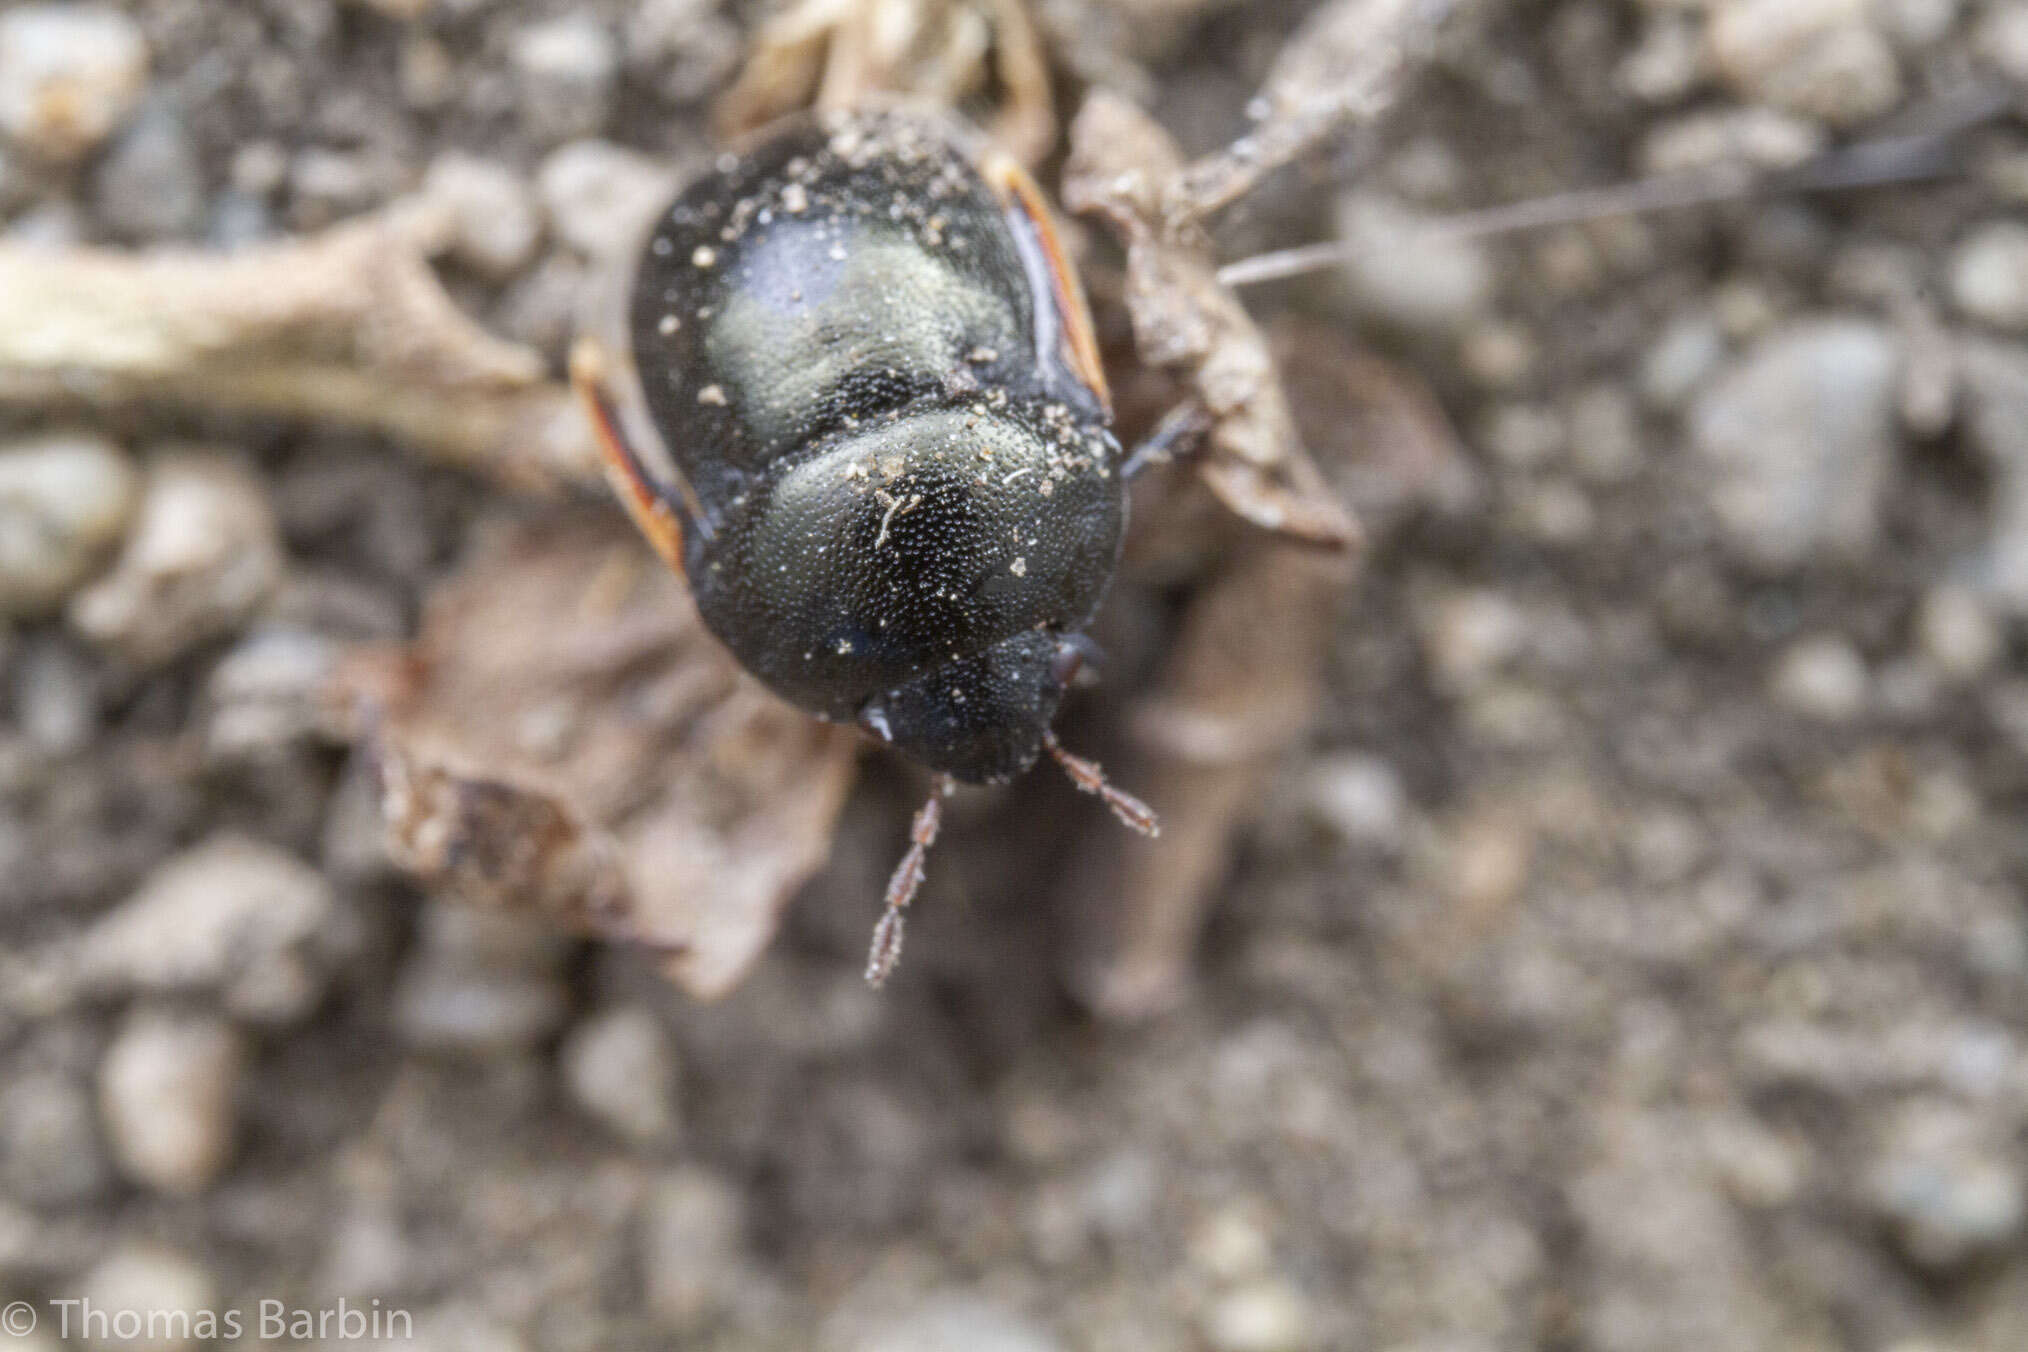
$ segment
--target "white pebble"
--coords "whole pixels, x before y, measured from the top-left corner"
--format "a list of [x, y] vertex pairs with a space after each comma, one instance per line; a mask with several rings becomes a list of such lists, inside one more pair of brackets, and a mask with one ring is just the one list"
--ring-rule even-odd
[[1955, 681], [1971, 681], [1985, 674], [1999, 657], [2004, 640], [1995, 619], [1976, 594], [1963, 587], [1948, 585], [1935, 588], [1924, 598], [1917, 619], [1917, 633], [1922, 650], [1939, 672]]
[[58, 606], [100, 563], [133, 514], [139, 478], [125, 454], [105, 439], [85, 433], [52, 433], [0, 445], [0, 615], [32, 615]]
[[322, 875], [283, 850], [229, 833], [217, 834], [157, 867], [135, 894], [87, 930], [79, 955], [85, 981], [110, 994], [220, 991], [229, 1011], [259, 1022], [283, 1022], [306, 1015], [340, 949], [332, 894]]
[[1834, 126], [1848, 126], [1888, 112], [1901, 100], [1902, 78], [1891, 46], [1871, 24], [1867, 0], [1722, 0], [1715, 9], [1709, 30], [1709, 43], [1719, 75], [1748, 98]]
[[637, 245], [650, 220], [674, 191], [674, 179], [666, 166], [605, 140], [579, 140], [563, 146], [549, 155], [537, 171], [537, 192], [558, 238], [591, 258], [612, 258]]
[[1342, 753], [1318, 761], [1303, 778], [1301, 800], [1309, 816], [1338, 839], [1349, 843], [1387, 848], [1399, 846], [1408, 808], [1406, 794], [1394, 768], [1381, 757], [1358, 753]]
[[601, 23], [585, 14], [570, 14], [524, 27], [511, 41], [510, 60], [518, 80], [523, 121], [534, 134], [546, 140], [559, 141], [596, 132], [603, 125], [609, 113], [619, 62], [618, 48], [612, 34]]
[[650, 1145], [669, 1140], [675, 1132], [674, 1095], [674, 1053], [659, 1021], [649, 1009], [631, 1006], [603, 1013], [580, 1024], [565, 1041], [561, 1053], [563, 1077], [572, 1097], [583, 1110], [622, 1137], [638, 1144]]
[[268, 595], [280, 578], [283, 560], [277, 524], [264, 483], [226, 454], [185, 449], [159, 454], [148, 466], [138, 517], [113, 571], [74, 599], [68, 615], [74, 629], [139, 668], [162, 666], [198, 644], [236, 629]]
[[146, 85], [149, 52], [140, 30], [129, 17], [107, 4], [35, 3], [0, 12], [0, 132], [41, 157], [56, 161], [75, 160], [102, 142], [127, 117]]
[[113, 1157], [121, 1172], [134, 1181], [169, 1195], [198, 1195], [221, 1175], [230, 1157], [234, 1135], [234, 1104], [244, 1053], [238, 1034], [222, 1020], [142, 1011], [131, 1018], [108, 1049], [100, 1069], [100, 1105]]
[[1278, 1279], [1268, 1278], [1248, 1283], [1215, 1300], [1208, 1313], [1204, 1330], [1208, 1343], [1218, 1352], [1293, 1352], [1311, 1345], [1311, 1319], [1307, 1303], [1289, 1283]]
[[1379, 320], [1419, 331], [1462, 332], [1491, 305], [1496, 286], [1494, 268], [1485, 247], [1477, 241], [1440, 238], [1427, 230], [1425, 217], [1393, 199], [1370, 193], [1356, 193], [1341, 201], [1337, 214], [1339, 236], [1354, 250], [1343, 271], [1355, 305]]
[[1856, 650], [1842, 637], [1827, 635], [1798, 640], [1778, 660], [1771, 681], [1771, 693], [1781, 703], [1797, 713], [1827, 722], [1849, 722], [1862, 715], [1867, 705], [1870, 681], [1866, 665]]
[[456, 152], [440, 155], [429, 167], [423, 186], [424, 195], [449, 207], [456, 223], [451, 253], [459, 262], [491, 280], [512, 277], [530, 262], [542, 237], [542, 221], [528, 186], [515, 174], [495, 162]]
[[2028, 226], [2016, 221], [1999, 221], [1978, 228], [1953, 251], [1949, 266], [1949, 284], [1952, 300], [1960, 313], [1993, 327], [2010, 330], [2028, 330]]
[[[108, 1316], [105, 1323], [86, 1330], [85, 1345], [97, 1352], [176, 1352], [213, 1341], [223, 1330], [215, 1329], [206, 1335], [199, 1326], [204, 1312], [218, 1309], [217, 1287], [209, 1272], [178, 1252], [142, 1243], [116, 1250], [85, 1275], [76, 1290], [77, 1297]], [[151, 1329], [146, 1321], [149, 1313], [156, 1315]]]

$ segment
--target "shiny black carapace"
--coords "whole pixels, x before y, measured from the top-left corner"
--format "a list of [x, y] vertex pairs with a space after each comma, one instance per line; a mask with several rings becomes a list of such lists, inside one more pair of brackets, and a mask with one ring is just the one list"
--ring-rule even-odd
[[890, 888], [867, 974], [877, 985], [898, 956], [902, 921], [953, 782], [1000, 783], [1027, 770], [1045, 748], [1133, 827], [1154, 834], [1153, 814], [1057, 744], [1049, 726], [1090, 645], [1083, 637], [1118, 562], [1126, 516], [1125, 473], [1087, 307], [1040, 192], [1017, 164], [941, 114], [884, 108], [795, 119], [769, 132], [687, 187], [658, 219], [641, 255], [628, 300], [627, 335], [645, 409], [674, 466], [671, 479], [652, 473], [623, 433], [598, 348], [581, 344], [572, 369], [599, 429], [611, 479], [645, 536], [687, 578], [703, 621], [747, 669], [783, 697], [825, 719], [853, 722], [939, 775]]

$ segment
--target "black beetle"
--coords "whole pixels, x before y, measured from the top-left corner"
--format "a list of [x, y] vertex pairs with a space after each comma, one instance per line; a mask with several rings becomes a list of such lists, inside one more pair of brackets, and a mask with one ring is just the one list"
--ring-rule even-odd
[[1050, 728], [1064, 690], [1091, 651], [1084, 635], [1120, 557], [1129, 463], [1111, 433], [1108, 394], [1085, 301], [1040, 193], [1020, 166], [944, 115], [892, 106], [788, 120], [686, 187], [656, 221], [632, 282], [625, 323], [642, 401], [673, 462], [674, 478], [655, 476], [628, 442], [597, 346], [581, 342], [572, 371], [598, 429], [611, 480], [645, 536], [687, 578], [703, 621], [747, 669], [783, 697], [827, 720], [853, 722], [938, 774], [889, 889], [867, 974], [878, 985], [899, 955], [902, 910], [915, 892], [953, 782], [999, 783], [1026, 771], [1045, 748], [1132, 827], [1155, 835], [1153, 813], [1059, 746]]

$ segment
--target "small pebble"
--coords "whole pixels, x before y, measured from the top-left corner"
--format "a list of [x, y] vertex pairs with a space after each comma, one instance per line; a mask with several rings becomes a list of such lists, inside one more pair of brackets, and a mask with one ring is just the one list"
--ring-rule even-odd
[[2028, 331], [2028, 224], [2012, 221], [1998, 221], [1979, 227], [1953, 251], [1949, 265], [1949, 289], [1954, 306], [1964, 315], [1992, 327], [2012, 331]]
[[[202, 1312], [218, 1310], [217, 1286], [211, 1274], [189, 1257], [146, 1243], [117, 1249], [81, 1278], [75, 1296], [108, 1317], [84, 1330], [83, 1345], [97, 1352], [181, 1352], [213, 1341], [198, 1334]], [[146, 1321], [150, 1312], [156, 1315], [152, 1329]]]
[[33, 1206], [60, 1208], [81, 1205], [98, 1196], [112, 1179], [111, 1170], [101, 1146], [97, 1121], [87, 1088], [72, 1077], [54, 1072], [30, 1072], [12, 1076], [0, 1089], [0, 1186], [8, 1196]]
[[1491, 305], [1497, 284], [1491, 257], [1479, 241], [1440, 238], [1425, 229], [1426, 218], [1398, 201], [1372, 193], [1355, 193], [1342, 200], [1337, 211], [1338, 236], [1355, 250], [1342, 271], [1355, 307], [1376, 320], [1416, 331], [1460, 333], [1468, 329]]
[[516, 80], [523, 123], [535, 137], [551, 144], [598, 132], [610, 114], [620, 57], [614, 37], [602, 23], [586, 14], [573, 13], [527, 26], [513, 36], [509, 56]]
[[553, 1034], [567, 1017], [567, 999], [557, 971], [563, 944], [554, 933], [529, 920], [439, 902], [424, 910], [421, 940], [403, 968], [394, 993], [394, 1023], [408, 1044], [421, 1049], [480, 1058], [520, 1053]]
[[172, 1015], [143, 1010], [132, 1016], [107, 1050], [99, 1075], [100, 1105], [114, 1160], [127, 1178], [166, 1194], [187, 1198], [202, 1192], [222, 1174], [231, 1154], [234, 1136], [235, 1099], [245, 1053], [236, 1030], [216, 1017]]
[[1441, 599], [1428, 609], [1422, 626], [1425, 654], [1438, 685], [1451, 692], [1466, 691], [1486, 681], [1524, 651], [1529, 633], [1528, 620], [1519, 607], [1500, 593], [1483, 590], [1462, 590]]
[[217, 452], [187, 449], [157, 454], [147, 468], [137, 520], [112, 571], [72, 600], [69, 615], [79, 633], [139, 668], [160, 667], [199, 644], [232, 631], [251, 615], [280, 579], [284, 559], [266, 484], [232, 458]]
[[456, 224], [451, 253], [456, 260], [488, 280], [499, 281], [517, 274], [532, 260], [542, 237], [543, 224], [529, 187], [514, 173], [495, 162], [453, 151], [438, 156], [426, 173], [423, 186], [425, 196], [450, 208]]
[[966, 1290], [935, 1291], [899, 1315], [891, 1316], [866, 1329], [856, 1330], [824, 1339], [825, 1345], [839, 1352], [977, 1352], [1064, 1352], [1064, 1345], [1044, 1329], [994, 1301]]
[[111, 442], [88, 433], [47, 433], [0, 444], [0, 615], [37, 615], [58, 606], [99, 565], [127, 525], [137, 501], [139, 478], [127, 457]]
[[1204, 1333], [1214, 1352], [1294, 1352], [1312, 1345], [1312, 1319], [1307, 1302], [1293, 1286], [1279, 1278], [1264, 1278], [1244, 1284], [1214, 1300], [1204, 1320]]
[[1514, 388], [1527, 378], [1538, 359], [1536, 344], [1527, 329], [1517, 324], [1498, 320], [1490, 320], [1475, 325], [1465, 334], [1458, 354], [1468, 374], [1479, 384], [1489, 389], [1504, 390]]
[[1893, 471], [1897, 440], [1896, 379], [1901, 363], [1899, 345], [1889, 331], [1869, 321], [1840, 318], [1797, 323], [1769, 335], [1736, 360], [1698, 395], [1689, 417], [1690, 440], [1710, 475], [1706, 493], [1732, 553], [1743, 562], [1769, 571], [1791, 568], [1822, 554], [1853, 560], [1868, 554], [1878, 537], [1880, 504]]
[[1481, 428], [1479, 439], [1487, 451], [1506, 468], [1526, 470], [1539, 467], [1560, 456], [1568, 444], [1568, 429], [1562, 417], [1554, 410], [1537, 404], [1518, 402], [1502, 402], [1490, 410]]
[[1883, 32], [1904, 51], [1920, 51], [1933, 46], [1948, 36], [1958, 19], [1962, 7], [1961, 0], [1873, 0], [1874, 17]]
[[639, 243], [648, 223], [674, 192], [674, 179], [667, 166], [605, 140], [579, 140], [558, 148], [544, 160], [537, 173], [537, 192], [559, 239], [591, 258], [613, 258]]
[[685, 1167], [659, 1178], [641, 1209], [640, 1253], [647, 1306], [657, 1317], [680, 1331], [697, 1329], [719, 1311], [744, 1267], [746, 1219], [741, 1193], [723, 1177], [699, 1167]]
[[117, 237], [130, 242], [178, 241], [194, 238], [206, 215], [206, 186], [197, 151], [181, 118], [165, 108], [150, 110], [138, 118], [118, 137], [94, 173], [95, 202], [100, 218]]
[[127, 116], [146, 85], [149, 50], [135, 21], [108, 4], [31, 3], [0, 12], [0, 133], [49, 161], [73, 161], [100, 144]]
[[95, 669], [61, 635], [40, 635], [26, 642], [13, 670], [14, 708], [18, 724], [31, 743], [47, 755], [67, 756], [86, 747], [97, 729], [99, 708]]
[[718, 89], [736, 70], [744, 44], [739, 28], [720, 11], [720, 0], [642, 0], [631, 9], [624, 48], [628, 65], [649, 77], [664, 100], [678, 106], [701, 102]]
[[1726, 354], [1725, 336], [1714, 315], [1697, 311], [1669, 322], [1643, 357], [1640, 373], [1640, 389], [1643, 397], [1652, 407], [1671, 412], [1683, 406], [1720, 364]]
[[1583, 389], [1574, 399], [1568, 413], [1571, 465], [1578, 475], [1591, 483], [1603, 485], [1620, 483], [1632, 477], [1640, 469], [1642, 454], [1639, 416], [1633, 401], [1617, 385], [1601, 384]]
[[1975, 593], [1965, 587], [1946, 585], [1932, 589], [1924, 598], [1917, 616], [1917, 637], [1922, 651], [1937, 671], [1954, 681], [1970, 682], [1984, 675], [2000, 656], [2004, 640], [1995, 618]]
[[1938, 1102], [1917, 1102], [1902, 1109], [1865, 1181], [1866, 1192], [1879, 1214], [1892, 1224], [1902, 1252], [1914, 1263], [1932, 1270], [1950, 1270], [1981, 1256], [2006, 1252], [2020, 1236], [2028, 1206], [2021, 1170], [2004, 1148], [1994, 1144], [1968, 1111]]
[[626, 1007], [600, 1014], [580, 1024], [565, 1041], [560, 1052], [564, 1081], [578, 1107], [623, 1138], [643, 1146], [667, 1142], [675, 1133], [673, 1051], [663, 1027], [651, 1010], [643, 1007]]
[[83, 937], [79, 963], [87, 981], [108, 993], [222, 991], [228, 1011], [262, 1023], [288, 1022], [306, 1015], [321, 993], [323, 981], [343, 949], [334, 900], [323, 876], [284, 850], [223, 831], [161, 864], [132, 896], [93, 925]]
[[1902, 98], [1902, 78], [1892, 47], [1871, 24], [1866, 0], [1718, 0], [1711, 19], [1708, 41], [1718, 75], [1747, 98], [1838, 127], [1850, 126], [1890, 111]]
[[1785, 651], [1777, 663], [1770, 682], [1771, 695], [1780, 703], [1799, 714], [1827, 722], [1840, 723], [1853, 721], [1865, 711], [1869, 694], [1869, 676], [1864, 662], [1856, 650], [1842, 637], [1827, 635], [1801, 639]]
[[1973, 32], [1973, 47], [1983, 61], [2019, 87], [2028, 86], [2028, 9], [2017, 3], [2000, 0], [1988, 5], [1983, 18]]
[[1344, 843], [1388, 849], [1399, 847], [1409, 810], [1405, 791], [1395, 768], [1379, 756], [1357, 753], [1343, 753], [1320, 760], [1302, 777], [1301, 799], [1307, 816]]

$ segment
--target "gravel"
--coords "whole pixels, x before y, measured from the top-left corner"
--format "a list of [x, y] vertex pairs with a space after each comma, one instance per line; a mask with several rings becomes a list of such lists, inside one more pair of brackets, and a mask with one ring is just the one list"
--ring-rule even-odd
[[[0, 463], [0, 1301], [82, 1295], [160, 1306], [383, 1300], [414, 1312], [418, 1345], [450, 1352], [983, 1348], [1654, 1352], [2016, 1352], [2028, 1343], [2028, 1077], [2020, 767], [2028, 731], [2015, 621], [2028, 613], [2028, 347], [2009, 273], [2028, 183], [2018, 118], [1976, 131], [1956, 182], [1699, 207], [1439, 247], [1413, 231], [1427, 217], [1694, 164], [1776, 165], [1866, 136], [1965, 80], [2022, 81], [2022, 7], [1988, 0], [1580, 0], [1497, 10], [1379, 130], [1277, 175], [1213, 223], [1221, 258], [1311, 241], [1336, 218], [1379, 250], [1338, 274], [1247, 289], [1244, 304], [1287, 341], [1292, 402], [1328, 477], [1377, 502], [1308, 743], [1221, 781], [1263, 816], [1223, 842], [1179, 828], [1128, 857], [1220, 879], [1187, 1001], [1131, 1031], [1079, 1011], [1058, 976], [1092, 950], [1072, 880], [1108, 904], [1127, 890], [1076, 861], [1114, 825], [1052, 774], [952, 798], [898, 979], [876, 996], [859, 979], [867, 927], [922, 788], [883, 756], [867, 757], [832, 857], [747, 985], [709, 1006], [676, 995], [648, 951], [559, 938], [533, 919], [456, 911], [387, 868], [369, 757], [326, 742], [317, 690], [354, 644], [406, 639], [440, 579], [496, 518], [603, 508], [530, 500], [335, 428], [163, 410], [9, 409]], [[557, 361], [635, 227], [713, 147], [709, 122], [760, 9], [705, 0], [292, 0], [262, 5], [0, 3], [0, 28], [53, 24], [57, 48], [0, 43], [0, 229], [10, 243], [235, 243], [277, 236], [426, 192], [453, 210], [443, 276], [462, 310]], [[1075, 75], [1134, 90], [1198, 150], [1246, 125], [1246, 93], [1303, 5], [1049, 3]], [[1135, 540], [1104, 609], [1105, 681], [1066, 703], [1065, 739], [1166, 810], [1161, 744], [1135, 714], [1169, 653], [1194, 568], [1259, 543], [1167, 512], [1192, 481], [1185, 466], [1137, 485]], [[1162, 381], [1133, 366], [1116, 253], [1071, 221], [1127, 437], [1162, 406]], [[57, 125], [10, 74], [60, 48], [89, 124]], [[1367, 417], [1350, 354], [1387, 362], [1416, 416]], [[1470, 475], [1469, 494], [1372, 486], [1440, 463]], [[642, 731], [677, 758], [696, 729], [662, 726], [648, 690]]]

